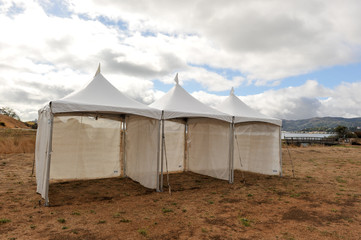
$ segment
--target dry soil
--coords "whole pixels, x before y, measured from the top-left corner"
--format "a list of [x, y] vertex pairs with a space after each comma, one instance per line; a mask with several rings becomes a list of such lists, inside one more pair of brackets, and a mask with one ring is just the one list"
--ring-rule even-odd
[[[245, 183], [241, 178], [241, 173], [236, 171], [234, 184], [204, 176], [186, 172], [170, 175], [171, 196], [166, 186], [164, 192], [160, 193], [147, 189], [127, 178], [102, 179], [85, 181], [55, 182], [50, 183], [50, 199], [51, 207], [44, 207], [42, 198], [36, 193], [35, 177], [31, 175], [34, 153], [0, 154], [0, 239], [156, 239], [345, 239], [360, 239], [361, 233], [361, 148], [357, 146], [330, 147], [313, 146], [301, 148], [297, 147], [289, 148], [290, 157], [287, 148], [283, 148], [283, 177], [245, 173]], [[291, 172], [290, 155], [294, 161], [295, 178]]]

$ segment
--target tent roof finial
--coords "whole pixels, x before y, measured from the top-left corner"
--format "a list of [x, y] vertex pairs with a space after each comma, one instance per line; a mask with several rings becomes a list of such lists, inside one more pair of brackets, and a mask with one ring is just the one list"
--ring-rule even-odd
[[98, 75], [98, 73], [99, 75], [101, 70], [100, 66], [101, 66], [99, 62], [98, 68], [94, 76]]
[[174, 80], [178, 86], [179, 83], [178, 76], [178, 73], [177, 73], [174, 79]]
[[232, 87], [230, 93], [230, 95], [234, 95], [234, 87]]

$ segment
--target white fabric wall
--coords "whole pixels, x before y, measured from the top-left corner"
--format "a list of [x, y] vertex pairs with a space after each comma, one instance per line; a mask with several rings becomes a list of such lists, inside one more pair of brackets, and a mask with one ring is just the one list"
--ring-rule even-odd
[[225, 180], [229, 180], [229, 164], [230, 124], [222, 121], [204, 118], [188, 119], [188, 136], [190, 141], [188, 151], [189, 159], [187, 159], [188, 170], [197, 173]]
[[45, 198], [46, 189], [47, 181], [46, 177], [46, 173], [48, 166], [48, 152], [50, 136], [51, 126], [51, 116], [50, 109], [48, 106], [39, 111], [38, 122], [38, 126], [36, 138], [35, 160], [36, 172], [37, 192], [40, 193], [43, 198]]
[[98, 118], [87, 116], [55, 116], [53, 127], [53, 150], [50, 168], [50, 179], [87, 179], [113, 177], [120, 176], [120, 133], [121, 123], [120, 118], [115, 120], [99, 117]]
[[159, 124], [159, 120], [151, 119], [145, 117], [135, 116], [126, 116], [126, 141], [125, 145], [126, 163], [125, 170], [127, 176], [138, 182], [145, 187], [155, 189], [157, 186], [157, 164]]
[[[185, 138], [185, 121], [165, 121], [165, 126], [164, 130], [165, 134], [165, 144], [168, 166], [168, 171], [173, 172], [184, 171], [184, 160]], [[165, 159], [164, 157], [164, 172], [166, 172]]]
[[279, 175], [281, 170], [280, 165], [280, 144], [279, 133], [280, 127], [272, 124], [255, 122], [253, 123], [243, 123], [235, 125], [234, 154], [234, 169], [272, 175]]

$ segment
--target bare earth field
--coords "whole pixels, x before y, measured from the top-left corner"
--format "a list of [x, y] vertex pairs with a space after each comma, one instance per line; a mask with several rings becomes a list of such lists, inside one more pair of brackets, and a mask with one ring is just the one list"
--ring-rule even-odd
[[31, 175], [34, 153], [0, 154], [0, 239], [155, 239], [361, 239], [361, 148], [357, 146], [339, 147], [330, 147], [315, 146], [302, 148], [295, 147], [289, 149], [295, 166], [295, 178], [292, 177], [291, 167], [287, 149], [283, 149], [283, 163], [284, 177], [259, 175], [250, 173], [245, 174], [246, 182], [241, 182], [241, 172], [235, 172], [235, 182], [232, 186], [225, 181], [190, 173], [174, 174], [170, 176], [172, 195], [165, 187], [165, 192], [159, 193], [146, 189], [129, 179], [120, 178], [65, 182], [54, 182], [50, 184], [50, 199], [51, 207], [44, 207], [42, 198], [36, 193], [35, 177]]

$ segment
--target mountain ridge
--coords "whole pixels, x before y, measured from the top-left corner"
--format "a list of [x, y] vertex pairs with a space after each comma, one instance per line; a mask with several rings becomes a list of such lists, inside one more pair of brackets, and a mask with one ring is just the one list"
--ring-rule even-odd
[[317, 117], [313, 118], [296, 120], [288, 120], [282, 119], [282, 130], [285, 131], [327, 131], [332, 132], [334, 128], [338, 126], [338, 125], [345, 126], [353, 131], [361, 131], [361, 117], [355, 118], [330, 117]]

